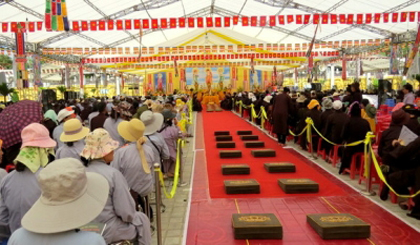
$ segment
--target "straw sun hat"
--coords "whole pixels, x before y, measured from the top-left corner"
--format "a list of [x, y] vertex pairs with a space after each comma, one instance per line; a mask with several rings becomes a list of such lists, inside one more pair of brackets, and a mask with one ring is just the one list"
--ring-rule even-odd
[[138, 140], [142, 137], [143, 137], [145, 130], [145, 126], [143, 122], [138, 119], [135, 118], [129, 121], [123, 121], [119, 123], [118, 128], [118, 132], [122, 138], [123, 137], [126, 141], [133, 142], [134, 142]]
[[164, 119], [163, 115], [160, 113], [155, 113], [151, 111], [146, 111], [141, 114], [140, 119], [144, 124], [145, 126], [144, 135], [150, 135], [154, 133], [159, 130], [162, 126]]
[[88, 135], [90, 131], [88, 127], [83, 127], [82, 123], [77, 119], [71, 119], [67, 121], [66, 121], [63, 126], [63, 132], [60, 137], [60, 141], [63, 142], [73, 142], [78, 141], [84, 138]]
[[85, 168], [79, 160], [72, 158], [64, 158], [50, 163], [46, 168], [41, 171], [38, 177], [38, 182], [42, 192], [41, 196], [24, 216], [21, 222], [23, 227], [27, 230], [32, 232], [45, 234], [50, 233], [57, 233], [72, 230], [80, 227], [94, 220], [102, 211], [108, 198], [109, 186], [107, 180], [99, 174], [90, 172], [86, 172]]

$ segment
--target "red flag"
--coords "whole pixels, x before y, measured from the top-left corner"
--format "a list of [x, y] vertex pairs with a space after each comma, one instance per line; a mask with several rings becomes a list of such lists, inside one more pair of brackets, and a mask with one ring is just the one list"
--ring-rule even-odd
[[175, 18], [170, 18], [170, 28], [176, 28], [177, 24], [177, 19]]
[[309, 24], [311, 16], [312, 15], [306, 14], [308, 15], [304, 15], [304, 24]]
[[296, 24], [302, 24], [302, 15], [296, 15]]
[[372, 14], [368, 13], [370, 14], [366, 14], [365, 17], [365, 22], [366, 24], [370, 24], [372, 21]]
[[251, 19], [251, 26], [257, 26], [257, 16], [252, 16]]
[[409, 21], [411, 22], [415, 22], [415, 12], [410, 12], [409, 15]]
[[344, 14], [340, 14], [339, 17], [340, 24], [346, 24], [347, 22], [346, 15]]
[[82, 25], [81, 28], [82, 31], [86, 31], [89, 30], [88, 22], [86, 21], [82, 21], [81, 24]]
[[233, 25], [237, 25], [239, 21], [239, 16], [233, 16]]
[[383, 13], [384, 23], [388, 23], [389, 21], [389, 13]]
[[212, 26], [213, 28], [213, 18], [211, 17], [206, 17], [206, 26], [211, 28]]
[[353, 19], [354, 15], [352, 14], [348, 14], [347, 17], [347, 24], [353, 24], [354, 20]]
[[230, 27], [231, 22], [230, 17], [226, 17], [228, 16], [224, 17], [224, 27]]
[[43, 22], [37, 22], [37, 30], [40, 31], [42, 30]]
[[8, 23], [2, 23], [2, 32], [7, 32], [8, 30]]
[[269, 19], [269, 25], [271, 26], [275, 26], [276, 24], [276, 16], [270, 16]]
[[380, 13], [375, 13], [374, 18], [374, 22], [376, 23], [380, 23], [381, 15]]
[[149, 24], [149, 20], [147, 19], [143, 19], [142, 22], [143, 22], [141, 28], [144, 29], [149, 29], [150, 28]]
[[329, 14], [322, 14], [322, 24], [328, 24], [329, 18]]
[[267, 22], [266, 17], [267, 16], [260, 16], [260, 26], [266, 26], [267, 23], [265, 22]]
[[319, 20], [320, 16], [319, 14], [314, 14], [313, 17], [313, 24], [319, 24]]
[[115, 29], [119, 30], [123, 30], [123, 21], [121, 20], [117, 20], [116, 23], [117, 28]]
[[204, 27], [203, 18], [204, 17], [197, 17], [197, 27], [201, 28]]
[[126, 19], [125, 22], [125, 30], [131, 30], [132, 28], [132, 23], [131, 19]]
[[363, 14], [357, 14], [357, 22], [355, 23], [359, 24], [363, 24]]
[[72, 23], [72, 27], [73, 31], [79, 31], [80, 30], [79, 23], [78, 21], [73, 21]]
[[400, 22], [406, 22], [407, 20], [407, 12], [402, 12], [401, 15]]
[[194, 28], [195, 26], [194, 20], [196, 20], [192, 17], [189, 17], [188, 20], [188, 27], [190, 28]]
[[392, 22], [394, 23], [398, 22], [399, 13], [393, 13], [392, 16]]
[[92, 31], [96, 31], [97, 29], [97, 21], [90, 21], [90, 30]]
[[34, 32], [35, 30], [35, 23], [33, 22], [29, 22], [28, 24], [28, 28], [29, 32]]
[[152, 29], [157, 29], [159, 27], [158, 24], [158, 20], [156, 19], [152, 19], [151, 21]]
[[337, 24], [338, 20], [337, 21], [337, 16], [338, 15], [334, 14], [329, 15], [331, 16], [331, 24]]
[[285, 20], [284, 15], [280, 15], [278, 16], [279, 22], [280, 25], [284, 25], [285, 24]]
[[247, 19], [250, 19], [246, 16], [242, 16], [242, 26], [248, 26], [249, 24], [249, 20]]
[[295, 22], [294, 21], [294, 15], [287, 15], [287, 23]]
[[114, 20], [108, 20], [108, 30], [114, 30]]
[[184, 28], [185, 26], [185, 22], [186, 24], [185, 19], [186, 18], [181, 17], [178, 19], [179, 27]]
[[104, 20], [100, 20], [99, 23], [99, 30], [101, 31], [105, 31], [106, 27], [105, 29], [105, 21]]
[[222, 27], [221, 18], [222, 17], [215, 17], [215, 27]]
[[134, 19], [134, 29], [139, 30], [140, 28], [140, 20], [138, 19]]
[[11, 22], [11, 31], [13, 32], [17, 32], [17, 23], [15, 22]]
[[164, 29], [168, 28], [167, 18], [166, 20], [166, 18], [162, 18], [160, 21], [161, 25], [161, 28], [165, 28]]

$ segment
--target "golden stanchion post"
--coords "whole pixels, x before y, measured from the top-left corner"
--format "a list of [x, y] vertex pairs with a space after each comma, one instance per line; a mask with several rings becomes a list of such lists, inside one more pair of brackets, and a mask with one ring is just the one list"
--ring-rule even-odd
[[154, 165], [155, 179], [156, 200], [156, 225], [157, 243], [158, 245], [162, 245], [162, 233], [161, 214], [161, 189], [159, 177], [160, 173], [160, 165], [159, 163], [155, 163]]

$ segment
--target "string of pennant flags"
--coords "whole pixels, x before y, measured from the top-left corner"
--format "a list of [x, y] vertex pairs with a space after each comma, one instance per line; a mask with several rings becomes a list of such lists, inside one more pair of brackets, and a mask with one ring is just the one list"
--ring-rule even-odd
[[[139, 47], [97, 48], [86, 47], [84, 48], [79, 47], [55, 48], [43, 48], [42, 53], [45, 54], [65, 54], [88, 55], [137, 55], [141, 52], [142, 55], [153, 55], [184, 54], [201, 52], [199, 53], [234, 53], [232, 52], [240, 53], [258, 51], [306, 51], [310, 44], [311, 43], [289, 43], [287, 44], [268, 43], [264, 44], [234, 45], [217, 45], [195, 46], [173, 47], [142, 47], [140, 50]], [[315, 43], [313, 49], [338, 48], [347, 48], [363, 46], [377, 46], [383, 44], [390, 44], [391, 39], [363, 39], [361, 40], [352, 40], [332, 41], [317, 43]]]
[[412, 11], [408, 12], [382, 13], [358, 13], [338, 14], [326, 13], [304, 14], [279, 15], [263, 16], [236, 16], [214, 17], [192, 17], [141, 19], [96, 20], [80, 20], [68, 21], [66, 15], [65, 19], [62, 13], [57, 20], [64, 19], [64, 23], [59, 22], [55, 24], [54, 19], [49, 18], [46, 22], [41, 21], [35, 22], [2, 22], [2, 32], [17, 32], [18, 28], [22, 28], [30, 32], [43, 31], [44, 27], [46, 31], [59, 31], [70, 30], [70, 22], [72, 31], [95, 31], [118, 30], [127, 30], [181, 28], [200, 28], [229, 27], [238, 25], [243, 26], [259, 27], [283, 25], [290, 24], [353, 24], [374, 24], [395, 23], [416, 22], [420, 22], [420, 11]]

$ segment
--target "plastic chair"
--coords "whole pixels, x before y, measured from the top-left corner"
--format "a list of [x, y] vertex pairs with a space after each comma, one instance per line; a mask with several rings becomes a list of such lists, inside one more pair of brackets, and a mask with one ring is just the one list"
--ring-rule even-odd
[[339, 146], [335, 145], [331, 151], [330, 149], [329, 157], [328, 161], [329, 160], [333, 167], [336, 167], [337, 162], [338, 164], [338, 158], [339, 160], [338, 154]]
[[[380, 184], [381, 182], [377, 173], [372, 163], [370, 167], [371, 167], [370, 171], [371, 175], [371, 184]], [[367, 179], [364, 175], [365, 169], [365, 165], [363, 160], [363, 163], [360, 168], [359, 175], [359, 179], [358, 183], [361, 184], [362, 182], [363, 181], [367, 181]]]
[[321, 137], [320, 137], [318, 141], [317, 152], [317, 156], [321, 156], [323, 160], [324, 159], [325, 161], [326, 157], [326, 153], [325, 149], [322, 149], [322, 141], [323, 141]]
[[[364, 153], [362, 152], [361, 152], [354, 154], [352, 157], [350, 168], [350, 169], [347, 168], [343, 171], [349, 173], [350, 173], [350, 179], [354, 180], [357, 173], [358, 173], [358, 169], [361, 167], [359, 166], [364, 164]], [[359, 162], [360, 165], [358, 166], [357, 166]], [[357, 159], [360, 159], [358, 162]]]

